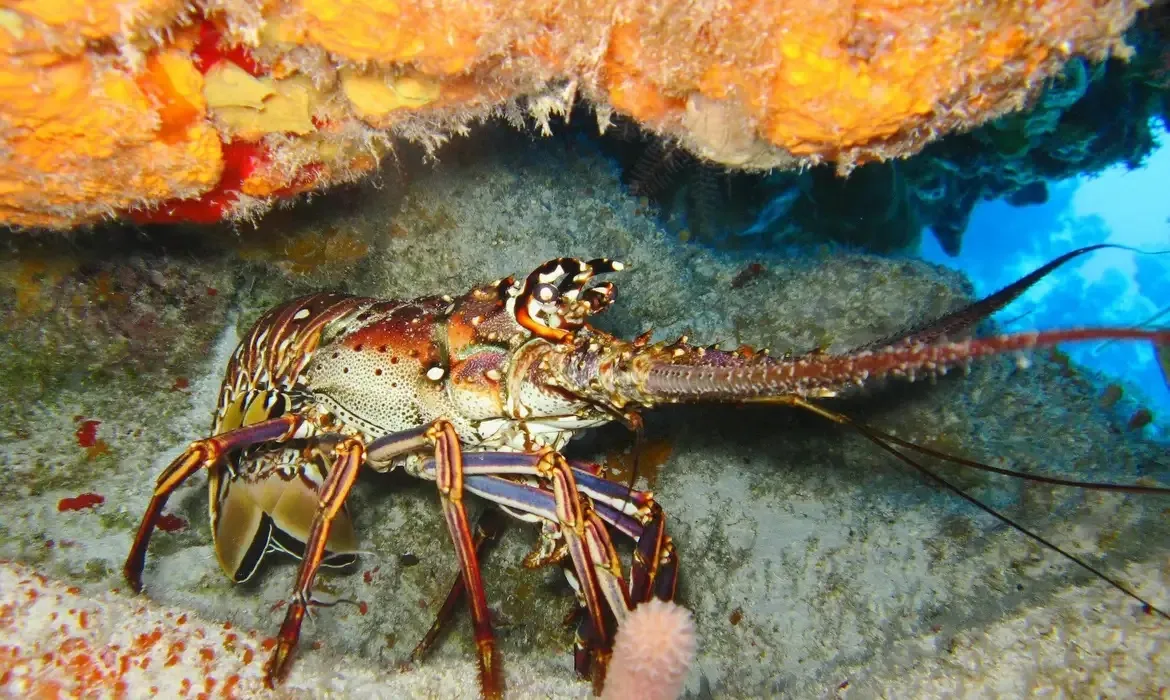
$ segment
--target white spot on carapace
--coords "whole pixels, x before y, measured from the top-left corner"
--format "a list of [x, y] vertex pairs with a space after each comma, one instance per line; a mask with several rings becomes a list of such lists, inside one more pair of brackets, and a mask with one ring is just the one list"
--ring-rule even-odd
[[624, 263], [617, 261], [611, 261], [611, 266], [613, 270], [618, 272], [623, 271], [625, 267]]
[[310, 314], [310, 310], [306, 308], [302, 308], [296, 312], [293, 316], [293, 320], [301, 320], [307, 318]]
[[493, 368], [485, 371], [485, 377], [493, 381], [498, 381], [503, 377], [498, 369]]
[[440, 381], [444, 377], [445, 373], [444, 369], [441, 367], [435, 366], [428, 369], [425, 376], [432, 381]]

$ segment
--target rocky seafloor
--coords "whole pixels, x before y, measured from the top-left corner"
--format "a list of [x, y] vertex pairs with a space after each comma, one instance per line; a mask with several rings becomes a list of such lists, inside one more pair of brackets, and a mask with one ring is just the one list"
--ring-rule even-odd
[[[200, 666], [194, 641], [151, 667], [118, 676], [132, 697], [165, 687], [202, 689], [200, 674], [236, 675], [233, 690], [257, 691], [265, 637], [276, 632], [295, 569], [290, 561], [276, 561], [248, 585], [233, 585], [214, 563], [207, 520], [205, 477], [197, 476], [171, 499], [169, 531], [155, 535], [145, 575], [147, 601], [126, 595], [120, 568], [158, 472], [192, 440], [205, 436], [224, 367], [239, 335], [267, 306], [308, 290], [330, 288], [388, 297], [462, 292], [476, 282], [521, 272], [555, 256], [616, 257], [630, 266], [616, 278], [618, 301], [597, 323], [627, 336], [655, 327], [656, 336], [771, 347], [773, 351], [846, 350], [962, 305], [969, 292], [961, 275], [919, 262], [809, 249], [798, 254], [713, 252], [668, 238], [639, 200], [623, 196], [613, 166], [577, 141], [500, 134], [485, 144], [454, 144], [426, 167], [391, 161], [376, 180], [272, 214], [253, 229], [102, 229], [65, 238], [4, 234], [12, 254], [0, 266], [3, 341], [0, 346], [0, 551], [6, 581], [30, 580], [27, 567], [73, 591], [56, 593], [59, 607], [92, 609], [95, 621], [87, 633], [55, 628], [54, 607], [32, 609], [14, 584], [0, 593], [0, 655], [21, 672], [0, 677], [9, 693], [43, 674], [71, 678], [68, 664], [32, 660], [56, 635], [83, 635], [98, 666], [119, 635], [164, 628], [168, 639], [183, 637], [176, 618], [185, 612], [224, 651]], [[570, 456], [609, 460], [621, 473], [637, 448], [643, 478], [664, 508], [681, 560], [680, 601], [694, 611], [701, 642], [687, 691], [691, 697], [993, 695], [1156, 695], [1170, 685], [1170, 624], [1026, 538], [948, 495], [849, 430], [787, 408], [676, 407], [649, 414], [642, 443], [617, 427], [596, 431], [571, 446]], [[429, 659], [408, 671], [397, 670], [431, 623], [457, 568], [432, 484], [370, 473], [360, 481], [350, 504], [365, 552], [354, 571], [321, 575], [319, 588], [355, 603], [321, 610], [305, 628], [302, 651], [288, 683], [277, 695], [476, 696], [471, 627], [463, 610]], [[1170, 483], [1168, 450], [1127, 428], [1123, 410], [1102, 406], [1097, 385], [1054, 353], [1033, 353], [1027, 365], [1006, 357], [936, 381], [886, 384], [829, 405], [863, 422], [926, 446], [1008, 467], [1087, 479]], [[942, 468], [965, 488], [1131, 585], [1158, 606], [1170, 607], [1170, 532], [1166, 498], [1084, 492]], [[514, 523], [483, 567], [511, 696], [585, 697], [591, 691], [571, 670], [571, 592], [558, 569], [526, 570], [518, 564], [535, 540], [529, 525]], [[234, 629], [259, 631], [248, 652], [215, 636], [228, 620]], [[102, 675], [89, 689], [113, 695]]]

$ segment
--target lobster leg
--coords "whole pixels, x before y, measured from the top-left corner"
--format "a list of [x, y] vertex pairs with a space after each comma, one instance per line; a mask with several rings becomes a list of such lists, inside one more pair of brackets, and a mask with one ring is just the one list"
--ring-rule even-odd
[[[649, 494], [629, 490], [602, 478], [600, 465], [574, 461], [570, 465], [576, 478], [578, 490], [593, 500], [593, 507], [601, 520], [637, 542], [644, 526], [626, 513], [630, 502], [642, 507], [649, 501]], [[479, 452], [464, 454], [464, 474], [468, 481], [465, 488], [491, 499], [498, 498], [485, 475], [514, 474], [537, 476], [538, 456], [517, 453]], [[449, 621], [466, 590], [461, 576], [456, 576], [431, 628], [410, 654], [410, 662], [417, 662], [428, 652], [443, 628]], [[475, 548], [481, 561], [487, 546], [496, 539], [504, 523], [501, 510], [492, 509], [485, 512], [477, 525], [475, 533]], [[531, 492], [520, 499], [539, 510], [542, 517], [552, 522], [555, 509], [555, 500], [550, 493], [528, 486], [523, 486], [509, 482], [513, 488], [527, 489]], [[434, 477], [434, 461], [429, 459], [423, 466], [423, 474]]]
[[634, 552], [631, 570], [631, 599], [635, 605], [650, 600], [651, 596], [668, 601], [673, 600], [675, 594], [677, 581], [677, 557], [671, 538], [665, 535], [665, 517], [661, 507], [655, 503], [652, 508], [650, 520], [643, 526], [643, 533]]
[[[631, 513], [654, 520], [657, 507], [648, 493], [633, 491], [595, 475], [595, 470], [575, 467], [557, 453], [550, 452], [542, 455], [515, 453], [480, 452], [465, 455], [464, 472], [468, 491], [515, 511], [525, 512], [557, 524], [570, 545], [569, 552], [574, 553], [574, 539], [581, 544], [575, 550], [588, 557], [589, 567], [575, 567], [582, 578], [598, 578], [597, 590], [619, 620], [630, 608], [630, 600], [619, 562], [606, 526], [610, 525], [635, 540], [642, 540], [644, 525]], [[502, 475], [536, 476], [551, 484], [551, 490], [506, 479]], [[430, 477], [435, 471], [430, 460], [423, 464], [422, 475]], [[629, 496], [623, 501], [617, 500], [618, 493]], [[574, 562], [584, 561], [584, 557], [574, 557]]]
[[[575, 655], [578, 671], [585, 677], [591, 676], [596, 690], [600, 693], [610, 652], [610, 636], [615, 623], [623, 620], [631, 606], [631, 599], [607, 527], [611, 526], [638, 541], [643, 557], [651, 562], [673, 559], [673, 550], [662, 532], [660, 511], [648, 493], [629, 491], [625, 486], [602, 479], [596, 467], [572, 465], [556, 452], [539, 455], [505, 453], [473, 453], [465, 456], [466, 489], [513, 511], [529, 513], [555, 524], [563, 537], [573, 565], [572, 578], [588, 613], [580, 628]], [[500, 475], [536, 477], [549, 486], [534, 486], [504, 478]], [[642, 598], [650, 597], [655, 571], [644, 575]], [[653, 525], [650, 539], [644, 539], [644, 528], [640, 518], [648, 518]], [[423, 474], [429, 476], [433, 466], [424, 464]], [[670, 550], [668, 557], [660, 553], [664, 546]], [[669, 591], [673, 594], [672, 576]]]
[[[665, 517], [660, 505], [651, 501], [649, 505], [649, 518], [641, 527], [641, 533], [635, 538], [636, 545], [632, 560], [629, 602], [631, 608], [654, 597], [669, 601], [674, 599], [677, 580], [677, 556], [671, 539], [665, 535]], [[604, 678], [604, 665], [608, 660], [608, 650], [607, 635], [602, 634], [591, 615], [580, 620], [574, 642], [574, 667], [581, 677], [593, 677], [595, 686]], [[599, 656], [606, 657], [600, 666], [596, 662]], [[647, 495], [640, 492], [634, 492], [639, 496]]]
[[[464, 489], [512, 511], [527, 513], [556, 524], [564, 537], [573, 563], [573, 575], [589, 613], [579, 630], [576, 668], [584, 677], [592, 675], [596, 690], [601, 688], [609, 654], [611, 628], [631, 609], [631, 598], [639, 603], [655, 595], [669, 599], [673, 597], [677, 562], [672, 544], [664, 532], [662, 512], [649, 493], [634, 491], [601, 477], [598, 467], [582, 463], [570, 463], [557, 453], [531, 454], [495, 452], [477, 452], [463, 455]], [[639, 570], [639, 582], [628, 589], [606, 525], [611, 526], [638, 542], [634, 566]], [[425, 460], [419, 474], [425, 478], [438, 478], [437, 460]], [[507, 477], [535, 477], [548, 486], [533, 486]], [[448, 602], [462, 594], [465, 588], [457, 582], [448, 597]]]
[[[481, 630], [486, 629], [486, 643], [481, 642], [481, 670], [485, 697], [498, 697], [502, 692], [502, 680], [499, 676], [495, 653], [485, 598], [472, 546], [472, 570], [469, 575], [462, 545], [471, 541], [470, 531], [462, 504], [461, 452], [457, 435], [450, 423], [440, 420], [428, 426], [387, 435], [372, 442], [368, 447], [356, 438], [344, 438], [334, 448], [336, 460], [320, 490], [318, 509], [311, 528], [293, 594], [277, 639], [277, 644], [266, 667], [265, 684], [272, 688], [287, 676], [299, 637], [301, 626], [311, 600], [311, 586], [324, 556], [332, 521], [345, 503], [362, 464], [368, 459], [374, 465], [388, 464], [395, 456], [425, 448], [429, 444], [434, 446], [436, 473], [452, 533], [468, 587], [473, 591], [473, 615], [476, 619], [477, 641], [481, 639]], [[488, 664], [483, 662], [485, 648]], [[477, 598], [481, 604], [478, 610], [475, 604]]]
[[[571, 472], [577, 491], [588, 499], [591, 509], [600, 519], [637, 543], [632, 568], [632, 577], [628, 597], [609, 596], [612, 604], [624, 599], [627, 606], [648, 600], [652, 595], [665, 600], [672, 600], [674, 596], [677, 570], [677, 558], [671, 539], [665, 535], [665, 516], [649, 492], [636, 491], [601, 477], [595, 465], [571, 461]], [[497, 475], [541, 476], [538, 466], [543, 456], [514, 453], [478, 452], [465, 455], [464, 473], [468, 478], [468, 489], [492, 501], [551, 520], [549, 502], [554, 497], [546, 491], [499, 479]], [[621, 581], [620, 567], [611, 568], [615, 580]], [[424, 474], [433, 468], [429, 463], [424, 465]], [[519, 495], [515, 490], [525, 490], [525, 495]], [[490, 479], [480, 475], [491, 475]]]
[[[566, 543], [573, 565], [573, 579], [588, 612], [583, 624], [587, 626], [589, 643], [585, 651], [587, 661], [577, 667], [587, 672], [591, 669], [595, 692], [600, 693], [610, 653], [612, 622], [622, 620], [628, 612], [630, 604], [618, 559], [604, 521], [593, 509], [590, 498], [577, 491], [573, 478], [574, 472], [559, 453], [551, 452], [542, 456], [536, 466], [537, 472], [551, 483], [551, 489], [527, 485], [496, 476], [476, 475], [467, 477], [467, 490], [511, 509], [532, 514], [556, 524]], [[519, 461], [529, 459], [530, 455], [514, 455]]]
[[211, 468], [232, 451], [267, 442], [284, 442], [296, 437], [304, 424], [303, 418], [291, 414], [260, 422], [191, 443], [158, 477], [153, 496], [140, 524], [123, 569], [124, 577], [135, 592], [142, 592], [142, 573], [149, 541], [170, 495], [192, 475], [202, 469]]
[[[601, 600], [603, 596], [607, 598], [613, 613], [621, 621], [629, 609], [629, 601], [617, 557], [603, 523], [597, 515], [588, 499], [583, 499], [577, 488], [573, 472], [565, 458], [557, 452], [547, 452], [538, 463], [537, 471], [551, 482], [555, 506], [556, 522], [565, 538], [591, 617], [599, 621], [605, 619]], [[598, 569], [608, 575], [599, 578]]]
[[[642, 535], [642, 521], [649, 517], [653, 498], [651, 493], [631, 490], [626, 486], [600, 477], [597, 465], [573, 461], [569, 463], [578, 492], [589, 498], [598, 514], [608, 523], [635, 541]], [[541, 478], [537, 466], [543, 455], [508, 452], [472, 452], [464, 455], [464, 474], [468, 477], [490, 476], [495, 477], [508, 475]], [[509, 492], [508, 497], [489, 490], [482, 495], [489, 500], [554, 521], [543, 508], [552, 501], [550, 492], [527, 487], [531, 493], [527, 496], [519, 496]], [[434, 479], [434, 462], [427, 459], [422, 465], [421, 476]], [[499, 480], [484, 480], [474, 479], [474, 483], [482, 486]], [[516, 498], [519, 502], [513, 503], [510, 498]]]
[[[621, 570], [608, 533], [605, 528], [607, 521], [589, 506], [580, 506], [580, 527], [574, 527], [572, 532], [563, 533], [570, 542], [569, 553], [573, 555], [574, 549], [585, 556], [574, 558], [574, 570], [581, 579], [595, 579], [593, 599], [598, 603], [592, 608], [600, 610], [600, 602], [603, 598], [618, 619], [623, 618], [629, 607], [629, 600]], [[546, 489], [519, 483], [498, 477], [477, 475], [467, 477], [466, 489], [470, 492], [512, 509], [530, 513], [560, 525], [558, 510], [562, 505], [555, 494]], [[577, 562], [587, 560], [589, 567], [576, 566]], [[574, 539], [579, 546], [572, 546]]]
[[453, 425], [441, 419], [431, 426], [426, 435], [435, 445], [435, 474], [441, 502], [459, 562], [465, 588], [468, 592], [478, 654], [482, 695], [486, 698], [501, 698], [504, 690], [503, 674], [496, 646], [471, 529], [463, 502], [464, 482], [462, 449]]
[[[664, 600], [672, 600], [675, 592], [677, 568], [677, 556], [671, 540], [665, 533], [665, 516], [649, 492], [636, 491], [602, 477], [597, 466], [579, 462], [569, 462], [577, 490], [590, 500], [592, 508], [601, 519], [638, 543], [632, 564], [629, 599], [634, 604], [644, 602], [654, 596]], [[528, 476], [539, 475], [536, 466], [540, 459], [537, 455], [506, 453], [481, 452], [465, 455], [464, 473], [469, 476], [513, 474]], [[483, 493], [486, 498], [515, 507], [513, 503], [501, 499], [501, 494]], [[527, 500], [533, 501], [541, 498], [533, 493]], [[476, 487], [487, 482], [472, 480]]]
[[336, 458], [320, 490], [318, 508], [305, 544], [305, 550], [294, 588], [294, 592], [278, 635], [276, 645], [266, 667], [265, 684], [270, 688], [287, 676], [300, 633], [300, 629], [311, 599], [311, 588], [316, 574], [324, 558], [328, 539], [333, 520], [344, 505], [365, 459], [366, 449], [363, 443], [355, 438], [344, 438], [333, 448]]
[[[449, 623], [462, 599], [465, 592], [462, 575], [455, 577], [448, 594], [441, 607], [431, 627], [423, 638], [412, 651], [408, 661], [412, 663], [419, 661], [428, 653], [444, 627]], [[504, 521], [498, 509], [488, 509], [481, 516], [476, 525], [474, 536], [474, 544], [477, 560], [481, 562], [490, 544], [495, 542], [503, 528]]]

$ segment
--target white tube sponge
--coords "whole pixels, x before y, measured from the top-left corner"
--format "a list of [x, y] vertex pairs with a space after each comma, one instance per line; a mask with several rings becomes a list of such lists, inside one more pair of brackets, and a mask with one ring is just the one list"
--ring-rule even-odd
[[696, 632], [690, 611], [674, 603], [653, 599], [636, 607], [619, 626], [616, 634], [612, 657], [601, 700], [674, 700], [680, 696], [696, 651]]

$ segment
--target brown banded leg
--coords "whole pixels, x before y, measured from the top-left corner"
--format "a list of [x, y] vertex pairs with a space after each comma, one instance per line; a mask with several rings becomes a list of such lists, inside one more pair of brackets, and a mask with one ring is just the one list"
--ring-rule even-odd
[[649, 600], [652, 596], [667, 601], [672, 601], [675, 595], [677, 582], [677, 556], [671, 538], [665, 535], [665, 517], [660, 505], [653, 503], [650, 510], [650, 518], [644, 525], [643, 533], [634, 552], [631, 570], [631, 599], [635, 605]]
[[[620, 564], [609, 535], [609, 526], [636, 539], [641, 537], [644, 521], [654, 518], [644, 507], [653, 505], [650, 494], [634, 492], [632, 500], [627, 489], [601, 478], [598, 468], [581, 468], [566, 461], [562, 455], [551, 451], [538, 454], [481, 452], [462, 455], [463, 488], [512, 512], [534, 515], [551, 524], [564, 542], [559, 554], [542, 555], [540, 561], [550, 563], [567, 557], [574, 567], [568, 573], [585, 602], [591, 628], [607, 632], [628, 612], [630, 603]], [[594, 666], [599, 672], [594, 678], [600, 686], [609, 648], [607, 633], [590, 646], [599, 650]], [[424, 460], [419, 473], [426, 478], [439, 478], [437, 460]], [[518, 481], [515, 477], [537, 478], [539, 485]]]
[[[579, 617], [573, 643], [574, 668], [579, 678], [591, 680], [596, 695], [601, 694], [596, 690], [598, 665], [608, 663], [608, 657], [599, 633], [591, 617], [586, 614]], [[604, 686], [604, 672], [601, 672], [601, 681]], [[582, 610], [578, 603], [577, 610]]]
[[319, 504], [305, 546], [304, 554], [294, 588], [294, 592], [278, 635], [275, 649], [266, 667], [265, 684], [271, 688], [287, 676], [298, 640], [301, 626], [311, 600], [311, 588], [326, 551], [326, 546], [334, 518], [344, 505], [365, 459], [366, 449], [363, 443], [355, 438], [344, 438], [334, 448], [335, 460], [319, 493]]
[[460, 566], [464, 587], [468, 595], [478, 655], [482, 695], [486, 698], [502, 698], [504, 690], [503, 672], [496, 646], [470, 525], [463, 499], [464, 478], [461, 446], [453, 426], [447, 421], [439, 420], [426, 432], [434, 444], [436, 481], [444, 514]]
[[144, 567], [148, 543], [170, 495], [190, 476], [202, 469], [211, 468], [231, 452], [266, 442], [284, 442], [296, 437], [304, 422], [300, 416], [290, 414], [244, 427], [194, 442], [161, 473], [157, 480], [153, 496], [140, 524], [124, 566], [124, 577], [135, 592], [142, 592], [141, 576]]
[[[665, 518], [661, 507], [651, 501], [649, 505], [650, 514], [637, 541], [632, 560], [629, 601], [631, 608], [654, 597], [664, 600], [673, 600], [677, 582], [677, 556], [671, 539], [665, 535]], [[596, 691], [600, 677], [602, 683], [610, 653], [610, 629], [598, 629], [598, 623], [591, 614], [580, 619], [574, 642], [574, 663], [577, 674], [584, 678], [592, 678]]]
[[664, 601], [674, 601], [677, 592], [678, 562], [677, 553], [671, 541], [668, 537], [665, 546], [661, 552], [661, 558], [658, 575], [654, 587], [654, 597]]
[[[430, 650], [440, 634], [449, 624], [466, 591], [461, 573], [455, 578], [445, 599], [430, 629], [409, 655], [409, 663], [414, 663], [422, 659]], [[505, 523], [502, 513], [497, 509], [487, 509], [480, 517], [475, 527], [474, 543], [477, 561], [482, 562], [491, 544], [495, 542], [502, 531]]]
[[[618, 558], [605, 524], [592, 508], [591, 500], [578, 490], [572, 469], [563, 456], [554, 451], [543, 455], [536, 470], [550, 482], [555, 501], [557, 523], [565, 539], [588, 615], [589, 643], [588, 654], [594, 691], [599, 694], [602, 688], [611, 647], [611, 630], [629, 611], [630, 603]], [[603, 601], [607, 603], [609, 615]]]
[[386, 435], [373, 441], [367, 446], [353, 438], [342, 438], [333, 449], [336, 458], [325, 481], [320, 487], [318, 508], [305, 543], [305, 549], [294, 590], [293, 599], [289, 605], [277, 639], [277, 644], [266, 667], [265, 684], [272, 687], [287, 676], [299, 637], [300, 628], [311, 601], [312, 584], [323, 559], [333, 520], [344, 504], [363, 462], [379, 465], [389, 464], [394, 457], [422, 449], [433, 443], [429, 435], [434, 426], [423, 426], [418, 428]]

